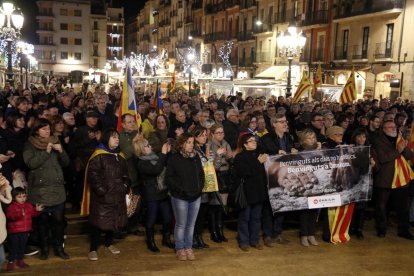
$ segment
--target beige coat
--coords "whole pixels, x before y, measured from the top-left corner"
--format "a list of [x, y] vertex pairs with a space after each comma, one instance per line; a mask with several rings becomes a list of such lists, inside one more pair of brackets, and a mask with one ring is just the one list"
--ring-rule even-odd
[[[7, 236], [6, 221], [6, 217], [0, 205], [0, 244], [2, 244], [6, 238]], [[1, 202], [5, 204], [9, 204], [12, 200], [11, 191], [12, 189], [10, 185], [7, 185], [6, 189], [5, 187], [5, 195], [2, 195], [4, 194], [0, 192], [0, 202]]]

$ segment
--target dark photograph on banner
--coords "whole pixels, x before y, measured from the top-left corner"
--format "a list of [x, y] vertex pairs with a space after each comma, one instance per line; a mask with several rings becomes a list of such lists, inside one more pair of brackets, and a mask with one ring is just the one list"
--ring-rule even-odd
[[[342, 146], [337, 148], [321, 150], [301, 152], [295, 154], [279, 155], [270, 156], [265, 164], [266, 171], [268, 178], [268, 183], [269, 197], [273, 212], [280, 212], [314, 208], [330, 207], [348, 204], [352, 202], [367, 201], [371, 199], [372, 193], [372, 182], [370, 162], [370, 147], [364, 146], [360, 147]], [[332, 205], [322, 205], [329, 202]]]

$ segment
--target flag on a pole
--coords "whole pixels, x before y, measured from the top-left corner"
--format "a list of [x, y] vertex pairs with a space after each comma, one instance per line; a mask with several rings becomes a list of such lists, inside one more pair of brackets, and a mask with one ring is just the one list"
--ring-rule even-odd
[[352, 70], [351, 74], [346, 83], [340, 96], [340, 103], [343, 104], [348, 103], [352, 103], [357, 98], [356, 95], [357, 94], [355, 81], [354, 70]]
[[136, 103], [134, 90], [133, 85], [131, 70], [128, 63], [126, 67], [125, 75], [123, 85], [120, 102], [118, 121], [117, 126], [117, 130], [120, 131], [122, 130], [122, 115], [126, 114], [130, 114], [135, 117], [137, 124], [137, 130], [141, 124], [141, 118], [137, 111], [137, 107]]
[[156, 92], [154, 96], [154, 98], [152, 102], [151, 107], [156, 108], [156, 110], [160, 113], [158, 114], [163, 114], [163, 101], [161, 97], [161, 92], [160, 85], [157, 84], [157, 87]]
[[321, 86], [322, 82], [322, 73], [321, 64], [318, 64], [318, 68], [317, 69], [316, 74], [314, 74], [313, 83], [313, 87], [312, 98], [315, 98], [317, 90], [317, 88]]
[[312, 85], [308, 78], [306, 74], [303, 74], [302, 78], [298, 86], [294, 96], [292, 100], [292, 102], [298, 102], [303, 95], [308, 89], [312, 88]]
[[[401, 153], [400, 155], [395, 161], [395, 169], [392, 184], [392, 189], [394, 189], [402, 187], [410, 183], [411, 180], [414, 179], [414, 173], [409, 164], [405, 158]], [[398, 135], [396, 144], [397, 148], [400, 143], [404, 142], [404, 138], [403, 138], [401, 133], [398, 134]]]

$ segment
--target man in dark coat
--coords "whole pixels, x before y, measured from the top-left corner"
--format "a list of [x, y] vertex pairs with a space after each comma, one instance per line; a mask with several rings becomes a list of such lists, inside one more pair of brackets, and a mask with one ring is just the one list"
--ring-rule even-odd
[[226, 119], [227, 120], [223, 121], [223, 126], [225, 134], [225, 140], [229, 143], [232, 150], [235, 150], [237, 147], [237, 143], [240, 132], [239, 118], [239, 114], [237, 110], [233, 109], [231, 109], [227, 111]]

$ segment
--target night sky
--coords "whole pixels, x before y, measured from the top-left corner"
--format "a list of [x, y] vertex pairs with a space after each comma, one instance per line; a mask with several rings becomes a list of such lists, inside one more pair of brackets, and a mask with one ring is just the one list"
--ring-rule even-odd
[[[22, 31], [22, 40], [35, 44], [37, 43], [36, 26], [37, 26], [36, 17], [37, 11], [38, 13], [36, 2], [35, 0], [11, 0], [17, 7], [21, 8], [25, 18], [24, 25]], [[146, 0], [112, 0], [113, 3], [119, 5], [124, 6], [125, 17], [127, 20], [137, 15], [139, 10], [143, 8], [145, 4]], [[111, 0], [107, 0], [109, 3]]]

